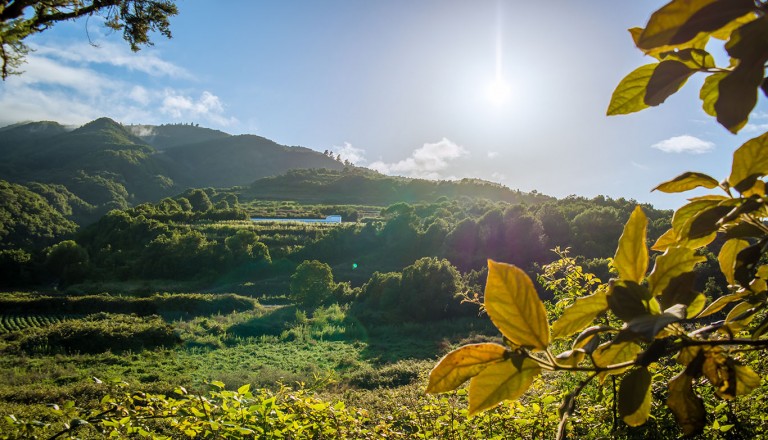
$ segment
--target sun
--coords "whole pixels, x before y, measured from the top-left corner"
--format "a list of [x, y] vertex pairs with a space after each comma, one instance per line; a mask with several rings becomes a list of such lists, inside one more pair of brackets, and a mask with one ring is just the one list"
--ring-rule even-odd
[[496, 105], [500, 105], [504, 104], [509, 101], [511, 94], [511, 87], [506, 81], [501, 78], [497, 78], [491, 83], [490, 83], [487, 89], [487, 95], [489, 99], [492, 103]]

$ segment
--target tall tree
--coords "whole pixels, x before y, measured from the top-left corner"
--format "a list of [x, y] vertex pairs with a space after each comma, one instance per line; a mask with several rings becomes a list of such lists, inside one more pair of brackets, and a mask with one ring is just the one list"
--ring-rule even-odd
[[123, 32], [123, 38], [129, 43], [132, 50], [137, 51], [141, 45], [152, 45], [149, 32], [158, 32], [168, 38], [172, 37], [168, 18], [178, 13], [174, 0], [0, 0], [0, 55], [2, 62], [1, 77], [5, 79], [12, 74], [19, 73], [16, 69], [22, 64], [29, 49], [24, 41], [28, 36], [44, 31], [59, 22], [71, 20], [86, 16], [99, 15], [106, 19], [105, 25], [114, 30]]

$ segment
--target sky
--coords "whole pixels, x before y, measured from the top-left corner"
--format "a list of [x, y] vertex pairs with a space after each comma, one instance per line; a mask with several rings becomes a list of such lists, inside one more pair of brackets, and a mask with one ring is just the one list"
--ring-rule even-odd
[[26, 40], [32, 49], [21, 74], [0, 83], [0, 126], [25, 121], [51, 120], [76, 127], [104, 115], [125, 124], [195, 123], [234, 134], [256, 134], [286, 145], [300, 145], [320, 151], [330, 150], [353, 162], [387, 174], [433, 179], [482, 178], [524, 191], [536, 191], [557, 197], [602, 195], [636, 200], [662, 208], [678, 208], [689, 196], [650, 192], [656, 185], [689, 170], [709, 173], [720, 181], [728, 175], [734, 148], [768, 128], [768, 106], [762, 97], [745, 130], [733, 136], [702, 111], [697, 92], [704, 78], [694, 77], [662, 106], [625, 116], [605, 116], [613, 89], [628, 72], [652, 61], [634, 47], [627, 28], [642, 26], [663, 1], [621, 2], [606, 0], [477, 0], [328, 0], [308, 2], [293, 0], [179, 0], [179, 14], [171, 19], [172, 40], [154, 35], [154, 45], [133, 54], [119, 34], [106, 30], [100, 17], [63, 23]]

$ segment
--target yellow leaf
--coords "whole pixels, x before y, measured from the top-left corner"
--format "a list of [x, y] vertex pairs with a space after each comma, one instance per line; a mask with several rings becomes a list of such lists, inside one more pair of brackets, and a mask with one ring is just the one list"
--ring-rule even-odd
[[585, 328], [593, 322], [596, 317], [605, 312], [608, 308], [607, 296], [605, 290], [600, 290], [592, 295], [577, 299], [572, 305], [565, 309], [562, 315], [552, 326], [553, 337], [555, 338], [568, 336]]
[[657, 186], [654, 190], [658, 190], [667, 193], [675, 193], [687, 191], [700, 187], [704, 187], [710, 189], [717, 187], [719, 183], [715, 179], [705, 174], [696, 172], [686, 172], [669, 181], [663, 183]]
[[646, 88], [656, 68], [659, 64], [655, 63], [639, 67], [623, 78], [614, 91], [611, 98], [607, 112], [609, 116], [613, 115], [628, 114], [642, 110], [649, 107], [645, 102]]
[[667, 45], [678, 46], [722, 28], [731, 22], [756, 9], [754, 2], [750, 0], [673, 0], [652, 14], [646, 27], [637, 40], [637, 47], [647, 50]]
[[683, 432], [687, 437], [701, 432], [706, 424], [706, 412], [702, 399], [693, 392], [692, 383], [693, 378], [682, 372], [669, 381], [668, 386], [669, 391], [666, 403], [674, 415]]
[[618, 247], [614, 259], [614, 264], [618, 271], [621, 279], [628, 280], [640, 283], [644, 277], [647, 270], [648, 262], [648, 251], [646, 245], [646, 239], [647, 217], [638, 205], [633, 211], [627, 223], [619, 240]]
[[654, 268], [649, 277], [648, 281], [651, 293], [654, 296], [660, 295], [670, 282], [674, 278], [692, 270], [697, 263], [706, 261], [706, 257], [702, 256], [696, 256], [694, 250], [682, 247], [671, 247], [662, 255], [656, 258]]
[[760, 376], [755, 373], [749, 366], [741, 365], [735, 362], [731, 366], [735, 377], [736, 385], [735, 396], [748, 394], [757, 387], [760, 386], [761, 380]]
[[585, 350], [581, 349], [574, 349], [572, 350], [568, 350], [557, 355], [556, 358], [557, 364], [564, 366], [575, 367], [585, 358], [586, 354]]
[[731, 303], [739, 300], [745, 296], [744, 294], [728, 294], [718, 298], [713, 302], [703, 311], [696, 318], [702, 318], [713, 314], [718, 312]]
[[469, 393], [469, 417], [492, 407], [504, 400], [513, 400], [519, 398], [530, 386], [535, 376], [541, 373], [541, 369], [536, 362], [522, 355], [513, 355], [510, 360], [489, 365], [480, 373], [470, 380]]
[[[603, 368], [635, 360], [637, 356], [643, 349], [637, 343], [630, 341], [615, 343], [611, 341], [602, 344], [596, 349], [592, 356], [594, 362], [597, 367]], [[609, 371], [604, 371], [600, 373], [600, 379], [603, 380], [609, 375], [617, 375], [622, 373], [628, 369], [628, 367], [618, 369], [614, 369]]]
[[[768, 132], [758, 137], [751, 139], [745, 143], [734, 152], [733, 159], [732, 170], [728, 180], [730, 186], [735, 187], [753, 176], [762, 176], [768, 174]], [[750, 189], [753, 185], [749, 185], [746, 189]]]
[[670, 228], [665, 233], [660, 236], [651, 248], [652, 250], [664, 252], [670, 247], [677, 244], [677, 235], [674, 229]]
[[735, 284], [734, 273], [737, 253], [749, 246], [749, 241], [738, 239], [732, 239], [725, 242], [718, 255], [718, 261], [721, 272], [722, 272], [729, 284]]
[[439, 393], [454, 390], [470, 378], [476, 375], [491, 364], [504, 360], [507, 349], [502, 345], [491, 343], [482, 343], [463, 346], [449, 353], [441, 359], [429, 374], [429, 382], [426, 393]]
[[702, 109], [709, 115], [714, 117], [718, 116], [715, 109], [715, 103], [717, 102], [719, 95], [719, 82], [728, 75], [726, 72], [719, 72], [717, 73], [711, 74], [706, 77], [700, 91], [700, 98], [702, 101]]
[[512, 265], [496, 262], [489, 260], [489, 269], [485, 292], [484, 305], [491, 320], [504, 336], [515, 344], [524, 347], [542, 350], [548, 347], [550, 338], [549, 326], [546, 315], [546, 311], [530, 278], [520, 269]]
[[651, 388], [652, 376], [644, 366], [633, 370], [623, 377], [619, 387], [618, 400], [618, 405], [619, 413], [626, 424], [634, 427], [642, 425], [646, 422], [650, 414], [651, 404]]

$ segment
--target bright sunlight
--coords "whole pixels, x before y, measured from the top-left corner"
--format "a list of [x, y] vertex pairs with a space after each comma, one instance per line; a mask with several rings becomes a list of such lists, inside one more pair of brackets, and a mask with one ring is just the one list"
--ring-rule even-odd
[[487, 87], [487, 95], [489, 99], [492, 103], [496, 105], [500, 105], [504, 104], [508, 102], [511, 95], [511, 87], [506, 81], [501, 78], [497, 78]]

